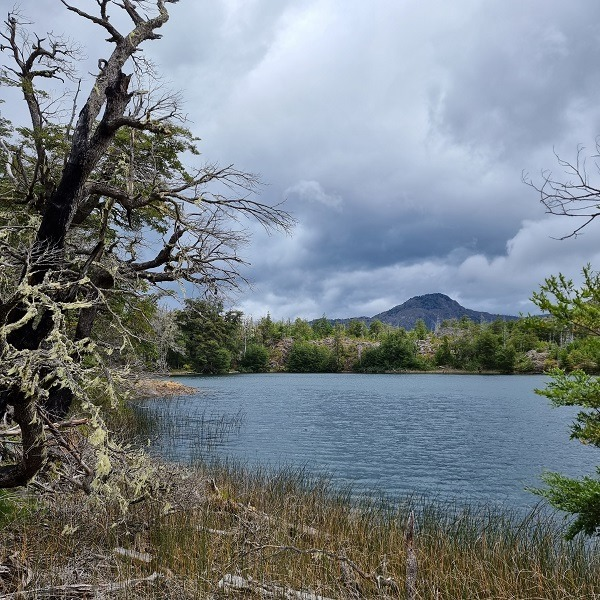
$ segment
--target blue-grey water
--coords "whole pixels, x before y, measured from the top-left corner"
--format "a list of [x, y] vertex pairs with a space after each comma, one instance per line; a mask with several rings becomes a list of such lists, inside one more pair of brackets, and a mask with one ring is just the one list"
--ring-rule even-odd
[[[544, 470], [554, 470], [573, 476], [594, 473], [600, 452], [569, 439], [569, 427], [577, 409], [550, 407], [546, 399], [535, 394], [533, 388], [545, 386], [546, 377], [538, 376], [301, 374], [255, 374], [177, 378], [181, 383], [199, 388], [197, 394], [176, 399], [159, 399], [144, 402], [144, 410], [170, 424], [153, 442], [155, 451], [184, 462], [203, 457], [233, 458], [250, 465], [305, 467], [316, 472], [329, 474], [335, 483], [352, 486], [356, 491], [381, 491], [393, 497], [410, 493], [444, 499], [486, 501], [520, 509], [531, 507], [540, 499], [524, 489], [541, 485], [539, 477]], [[211, 446], [199, 430], [221, 422], [225, 435]], [[228, 421], [236, 426], [227, 430]]]

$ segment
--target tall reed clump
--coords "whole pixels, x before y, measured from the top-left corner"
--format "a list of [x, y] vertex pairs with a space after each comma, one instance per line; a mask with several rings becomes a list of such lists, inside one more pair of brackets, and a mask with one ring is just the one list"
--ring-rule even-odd
[[600, 598], [600, 559], [598, 552], [581, 540], [574, 542], [563, 541], [555, 516], [538, 507], [524, 518], [510, 512], [482, 506], [450, 506], [411, 497], [397, 504], [378, 497], [355, 499], [349, 490], [335, 490], [326, 479], [314, 478], [304, 471], [288, 470], [273, 473], [257, 470], [249, 472], [234, 465], [212, 465], [205, 476], [215, 481], [204, 504], [194, 512], [174, 513], [160, 520], [150, 533], [151, 542], [161, 560], [189, 580], [194, 580], [204, 592], [214, 591], [214, 582], [233, 583], [256, 594], [306, 592], [329, 598], [406, 598], [407, 555], [406, 528], [411, 514], [415, 514], [414, 548], [417, 564], [414, 598], [509, 598], [530, 599]]
[[[125, 516], [109, 506], [95, 507], [81, 496], [42, 500], [34, 517], [4, 525], [0, 533], [0, 564], [12, 545], [33, 575], [25, 590], [85, 582], [98, 586], [117, 581], [132, 582], [125, 590], [112, 590], [110, 598], [192, 598], [214, 596], [293, 598], [300, 600], [322, 598], [503, 599], [600, 599], [600, 549], [581, 540], [565, 542], [554, 515], [539, 507], [524, 518], [510, 512], [479, 505], [448, 505], [415, 497], [393, 502], [376, 496], [356, 498], [349, 489], [335, 489], [327, 479], [315, 477], [302, 470], [284, 469], [277, 472], [255, 469], [251, 471], [232, 463], [202, 465], [193, 470], [164, 466], [157, 470], [159, 497], [132, 505]], [[414, 514], [413, 546], [416, 569], [415, 586], [407, 585], [408, 564], [407, 526]]]

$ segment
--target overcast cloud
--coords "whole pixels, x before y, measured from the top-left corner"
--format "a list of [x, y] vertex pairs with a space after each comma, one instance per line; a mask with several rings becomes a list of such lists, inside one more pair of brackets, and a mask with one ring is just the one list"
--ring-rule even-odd
[[[523, 170], [535, 179], [543, 167], [558, 171], [553, 151], [572, 159], [579, 143], [592, 149], [600, 129], [600, 2], [583, 0], [574, 4], [556, 0], [454, 0], [294, 0], [182, 0], [170, 7], [172, 15], [160, 40], [144, 46], [175, 89], [182, 89], [193, 132], [200, 137], [204, 157], [258, 173], [266, 183], [261, 199], [274, 203], [284, 201], [299, 223], [291, 236], [267, 235], [258, 228], [245, 254], [251, 265], [247, 274], [254, 286], [235, 299], [235, 305], [258, 318], [268, 312], [275, 318], [370, 316], [418, 295], [442, 291], [472, 309], [513, 314], [534, 310], [528, 299], [545, 277], [559, 271], [575, 277], [587, 261], [600, 268], [597, 226], [576, 239], [555, 241], [574, 227], [572, 220], [547, 216], [534, 191], [520, 182]], [[51, 27], [58, 33], [78, 24], [71, 37], [80, 37], [93, 66], [102, 54], [102, 33], [66, 13], [59, 0], [21, 0], [20, 8], [42, 27]], [[93, 7], [95, 2], [82, 0], [77, 5]], [[11, 107], [3, 106], [3, 113], [12, 116]]]

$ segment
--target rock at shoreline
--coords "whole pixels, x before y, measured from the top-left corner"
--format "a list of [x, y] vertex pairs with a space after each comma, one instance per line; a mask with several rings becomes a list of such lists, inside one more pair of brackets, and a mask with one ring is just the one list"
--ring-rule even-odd
[[169, 397], [193, 394], [197, 392], [197, 388], [184, 385], [175, 381], [169, 380], [147, 378], [138, 380], [135, 384], [134, 389], [135, 394], [140, 398]]

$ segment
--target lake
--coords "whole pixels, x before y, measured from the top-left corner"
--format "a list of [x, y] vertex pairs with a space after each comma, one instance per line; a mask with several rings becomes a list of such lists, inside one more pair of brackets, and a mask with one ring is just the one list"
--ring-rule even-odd
[[251, 374], [208, 377], [180, 377], [176, 381], [199, 388], [197, 394], [176, 399], [155, 399], [142, 402], [140, 410], [159, 423], [153, 438], [152, 450], [168, 458], [188, 463], [199, 458], [233, 458], [249, 465], [305, 467], [314, 472], [328, 474], [336, 484], [351, 485], [356, 492], [377, 491], [393, 497], [409, 494], [426, 495], [440, 500], [485, 501], [520, 509], [531, 508], [540, 499], [525, 490], [526, 486], [539, 486], [541, 472], [552, 469], [573, 476], [593, 474], [600, 452], [569, 439], [569, 425], [578, 410], [571, 408], [551, 408], [548, 401], [533, 392], [548, 380], [543, 376], [503, 376], [420, 374], [384, 375], [341, 374]]

